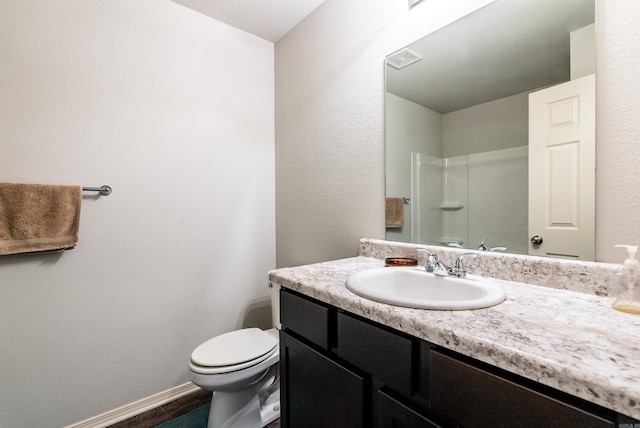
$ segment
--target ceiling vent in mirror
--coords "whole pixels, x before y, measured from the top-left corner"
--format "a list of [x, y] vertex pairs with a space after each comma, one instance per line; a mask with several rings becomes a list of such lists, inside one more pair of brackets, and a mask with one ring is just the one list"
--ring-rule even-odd
[[387, 57], [386, 62], [393, 67], [397, 69], [401, 69], [414, 63], [421, 60], [422, 57], [408, 48], [405, 48]]

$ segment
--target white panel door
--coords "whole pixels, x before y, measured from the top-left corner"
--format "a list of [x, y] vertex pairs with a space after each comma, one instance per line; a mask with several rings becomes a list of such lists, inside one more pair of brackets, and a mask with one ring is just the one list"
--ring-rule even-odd
[[591, 75], [529, 94], [529, 254], [533, 255], [563, 257], [584, 260], [595, 260], [595, 75]]

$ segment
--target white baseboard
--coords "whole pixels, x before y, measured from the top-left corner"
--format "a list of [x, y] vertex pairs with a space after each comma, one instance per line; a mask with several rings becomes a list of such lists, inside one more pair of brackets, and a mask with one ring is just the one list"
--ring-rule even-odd
[[104, 428], [150, 410], [199, 390], [201, 389], [189, 381], [188, 383], [183, 384], [137, 401], [93, 417], [65, 427], [66, 428]]

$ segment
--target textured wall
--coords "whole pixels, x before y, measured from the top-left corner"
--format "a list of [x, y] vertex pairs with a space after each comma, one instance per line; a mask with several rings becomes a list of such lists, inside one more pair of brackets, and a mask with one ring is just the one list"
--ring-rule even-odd
[[0, 426], [8, 428], [59, 427], [88, 418], [188, 381], [188, 359], [193, 348], [208, 338], [241, 325], [250, 308], [268, 304], [267, 271], [275, 266], [273, 44], [167, 1], [94, 0], [50, 1], [0, 1], [0, 181], [113, 186], [113, 194], [102, 198], [88, 193], [83, 201], [78, 247], [61, 255], [7, 256], [0, 258]]
[[640, 244], [640, 81], [640, 25], [640, 2], [633, 0], [597, 0], [596, 29], [597, 111], [596, 192], [596, 261], [622, 262], [626, 255], [623, 250], [612, 248], [616, 244]]
[[[386, 1], [382, 0], [368, 1], [365, 8], [360, 1], [327, 0], [305, 21], [276, 44], [276, 159], [277, 265], [287, 266], [357, 255], [357, 239], [361, 237], [384, 238], [384, 180], [383, 57], [388, 54], [491, 1], [464, 1], [428, 0], [408, 12], [405, 0]], [[640, 70], [640, 2], [633, 0], [597, 1], [597, 67], [598, 71], [597, 132], [597, 241], [596, 256], [598, 261], [621, 261], [624, 255], [612, 247], [617, 243], [640, 244], [640, 156], [637, 142], [640, 137], [640, 80], [636, 78]]]
[[448, 113], [443, 115], [443, 157], [449, 157], [460, 156], [475, 153], [479, 153], [527, 145], [528, 139], [528, 93], [522, 93]]

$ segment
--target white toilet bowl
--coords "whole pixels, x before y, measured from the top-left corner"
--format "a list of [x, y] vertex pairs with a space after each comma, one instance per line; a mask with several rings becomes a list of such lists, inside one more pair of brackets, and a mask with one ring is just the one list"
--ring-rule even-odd
[[[257, 428], [265, 426], [280, 416], [279, 361], [278, 329], [263, 330], [256, 328], [248, 328], [225, 333], [215, 337], [200, 345], [192, 352], [189, 366], [192, 382], [204, 389], [213, 391], [213, 395], [207, 428]], [[274, 324], [279, 327], [277, 316], [278, 305], [274, 305]], [[277, 296], [277, 290], [272, 290], [272, 297]]]

